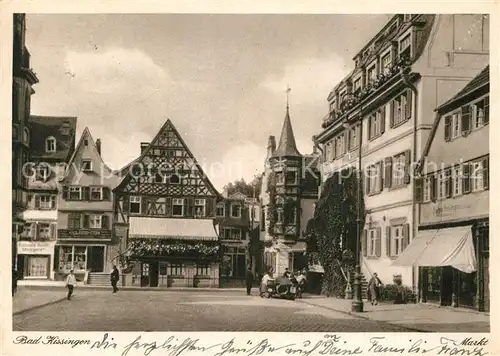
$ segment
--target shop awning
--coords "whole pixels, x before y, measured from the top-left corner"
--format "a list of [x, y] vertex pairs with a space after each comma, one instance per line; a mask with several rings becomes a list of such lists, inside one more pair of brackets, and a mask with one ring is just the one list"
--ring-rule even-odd
[[476, 259], [472, 236], [471, 226], [464, 226], [434, 230], [420, 231], [416, 237], [393, 263], [396, 266], [444, 267], [445, 266], [451, 266], [466, 273], [470, 273], [476, 270]]
[[212, 219], [182, 219], [160, 218], [138, 217], [130, 217], [129, 222], [129, 237], [134, 238], [182, 239], [187, 240], [210, 240], [214, 241], [219, 240]]

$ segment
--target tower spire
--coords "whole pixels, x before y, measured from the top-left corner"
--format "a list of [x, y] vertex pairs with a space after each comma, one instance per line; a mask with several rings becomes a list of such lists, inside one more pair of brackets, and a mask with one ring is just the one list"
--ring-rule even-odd
[[291, 91], [291, 89], [287, 83], [286, 96], [286, 108], [288, 113], [289, 107], [289, 94]]
[[289, 156], [294, 157], [301, 157], [301, 155], [298, 151], [296, 145], [294, 134], [292, 128], [289, 112], [289, 94], [291, 90], [287, 84], [286, 94], [287, 98], [285, 119], [282, 128], [282, 130], [278, 147], [272, 156], [277, 157], [285, 157]]

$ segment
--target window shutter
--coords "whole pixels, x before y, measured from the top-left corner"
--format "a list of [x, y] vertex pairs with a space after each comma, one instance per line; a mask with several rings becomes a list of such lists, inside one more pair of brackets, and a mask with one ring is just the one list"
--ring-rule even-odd
[[386, 255], [387, 257], [391, 257], [391, 228], [392, 227], [388, 226], [386, 228]]
[[449, 142], [451, 139], [451, 135], [452, 121], [452, 117], [453, 116], [449, 115], [445, 117], [444, 137], [444, 138], [446, 142]]
[[403, 227], [403, 252], [409, 244], [410, 242], [410, 233], [409, 224], [405, 224]]
[[376, 230], [376, 244], [375, 248], [376, 252], [376, 257], [381, 257], [381, 227], [378, 227]]
[[422, 203], [423, 201], [423, 191], [424, 187], [423, 186], [424, 182], [423, 178], [420, 177], [415, 179], [414, 184], [415, 195], [415, 199], [417, 203]]
[[365, 258], [367, 255], [367, 229], [363, 230], [362, 251], [363, 255]]
[[384, 184], [385, 188], [391, 188], [392, 184], [392, 157], [388, 157], [386, 158], [385, 159], [385, 163], [384, 167], [385, 171], [384, 180]]
[[171, 216], [172, 214], [172, 198], [168, 197], [166, 199], [166, 214], [167, 216]]
[[468, 163], [464, 163], [462, 169], [463, 173], [462, 180], [462, 193], [465, 194], [469, 194], [471, 191], [471, 165]]
[[366, 194], [368, 195], [370, 192], [370, 177], [372, 173], [371, 174], [371, 169], [369, 166], [367, 169], [367, 173], [365, 177]]
[[394, 100], [391, 100], [390, 105], [390, 128], [393, 128], [394, 126], [394, 115], [395, 105]]
[[468, 105], [464, 105], [461, 109], [461, 131], [462, 135], [467, 136], [469, 133], [471, 129], [471, 107]]
[[89, 201], [90, 199], [90, 187], [82, 187], [82, 195], [83, 199], [81, 200]]
[[51, 209], [56, 209], [56, 206], [57, 196], [51, 196]]
[[437, 178], [434, 174], [434, 176], [432, 176], [430, 180], [431, 186], [431, 201], [436, 201], [437, 197]]
[[185, 208], [185, 216], [189, 217], [193, 217], [194, 215], [194, 198], [186, 198], [185, 200], [187, 205]]
[[51, 239], [55, 239], [56, 238], [55, 234], [56, 230], [56, 224], [52, 224], [54, 223], [50, 224], [50, 235]]
[[412, 93], [410, 89], [407, 89], [406, 94], [406, 102], [405, 115], [405, 119], [410, 119], [412, 114]]
[[64, 200], [69, 200], [69, 187], [67, 185], [63, 185], [62, 188], [62, 196]]
[[35, 239], [39, 239], [40, 235], [40, 224], [38, 223], [34, 224], [36, 225], [36, 232]]
[[488, 96], [484, 98], [484, 120], [483, 118], [484, 125], [487, 125], [489, 122], [489, 96]]
[[40, 207], [40, 197], [39, 195], [35, 195], [35, 209], [39, 209]]
[[101, 228], [103, 229], [107, 229], [111, 228], [109, 226], [109, 216], [105, 215], [102, 215], [101, 220]]
[[382, 135], [385, 131], [386, 122], [385, 118], [386, 112], [386, 107], [387, 106], [383, 105], [380, 110], [381, 120], [381, 128], [380, 132]]
[[489, 188], [489, 156], [483, 160], [483, 185], [485, 190], [488, 190]]
[[102, 189], [103, 197], [102, 195], [102, 200], [106, 200], [107, 201], [111, 199], [111, 195], [110, 188], [108, 187], [103, 187]]
[[89, 222], [89, 215], [85, 214], [83, 214], [83, 228], [89, 228], [90, 223]]
[[379, 185], [378, 190], [379, 192], [383, 191], [384, 186], [383, 173], [383, 161], [379, 161], [381, 162], [378, 162], [378, 169], [377, 173], [379, 177], [379, 182], [378, 180]]
[[406, 152], [405, 150], [405, 161], [404, 174], [405, 174], [404, 178], [404, 182], [405, 184], [409, 184], [411, 180], [410, 170], [411, 162], [411, 150], [407, 150]]
[[449, 171], [446, 171], [445, 178], [446, 179], [445, 184], [445, 189], [447, 199], [452, 197], [452, 192], [453, 184], [451, 170], [447, 170]]

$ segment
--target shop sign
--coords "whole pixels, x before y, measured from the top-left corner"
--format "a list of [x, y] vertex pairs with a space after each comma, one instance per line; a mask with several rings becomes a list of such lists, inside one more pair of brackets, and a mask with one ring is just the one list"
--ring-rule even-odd
[[33, 255], [52, 255], [54, 251], [54, 246], [53, 242], [47, 242], [27, 241], [18, 241], [18, 254]]
[[58, 229], [58, 239], [111, 239], [111, 229]]
[[421, 223], [432, 223], [456, 220], [468, 219], [489, 214], [489, 198], [486, 191], [486, 194], [479, 194], [481, 195], [472, 194], [461, 196], [451, 199], [442, 200], [435, 203], [425, 203], [421, 205]]

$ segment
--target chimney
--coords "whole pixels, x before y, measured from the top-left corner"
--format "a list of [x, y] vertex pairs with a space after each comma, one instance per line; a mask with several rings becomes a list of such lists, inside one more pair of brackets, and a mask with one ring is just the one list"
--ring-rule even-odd
[[225, 198], [229, 197], [228, 196], [228, 191], [227, 187], [224, 187], [222, 192], [221, 195]]
[[145, 149], [149, 146], [150, 143], [146, 142], [141, 142], [141, 154], [143, 153]]
[[101, 155], [101, 140], [99, 137], [96, 141], [96, 148], [98, 152], [99, 155]]
[[276, 143], [275, 136], [270, 135], [268, 139], [267, 152], [267, 159], [271, 158], [273, 155], [276, 149]]

